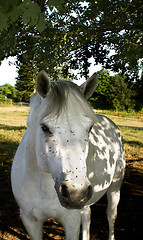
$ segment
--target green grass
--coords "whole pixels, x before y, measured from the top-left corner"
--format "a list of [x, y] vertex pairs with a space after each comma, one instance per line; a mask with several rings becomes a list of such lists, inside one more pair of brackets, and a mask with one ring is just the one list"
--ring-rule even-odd
[[[23, 136], [26, 129], [27, 116], [29, 111], [29, 107], [21, 106], [0, 106], [0, 164], [5, 164], [12, 160], [14, 156], [16, 150]], [[108, 111], [101, 111], [100, 113], [105, 115], [112, 119], [119, 127], [122, 133], [125, 147], [126, 156], [126, 160], [133, 164], [135, 162], [139, 169], [143, 169], [143, 165], [141, 160], [143, 160], [143, 114], [137, 114], [119, 113]]]
[[14, 155], [19, 144], [23, 136], [26, 129], [26, 121], [29, 108], [27, 107], [6, 106], [4, 106], [4, 107], [0, 107], [0, 164], [10, 166], [9, 162], [12, 162]]

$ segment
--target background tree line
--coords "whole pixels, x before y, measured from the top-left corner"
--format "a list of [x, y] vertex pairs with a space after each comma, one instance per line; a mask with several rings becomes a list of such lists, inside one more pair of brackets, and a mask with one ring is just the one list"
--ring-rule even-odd
[[[118, 77], [110, 78], [114, 84], [112, 84], [112, 91], [118, 90], [126, 86], [134, 92], [135, 107], [140, 110], [142, 106], [142, 74], [141, 74], [143, 63], [143, 4], [142, 0], [85, 0], [62, 0], [58, 1], [48, 0], [9, 0], [5, 1], [0, 1], [0, 62], [4, 59], [10, 56], [16, 56], [18, 60], [14, 63], [18, 68], [19, 78], [17, 81], [17, 87], [23, 95], [26, 101], [28, 101], [30, 92], [33, 91], [35, 75], [43, 68], [53, 80], [57, 80], [59, 76], [59, 71], [61, 71], [65, 78], [69, 77], [73, 78], [70, 73], [70, 69], [79, 70], [81, 75], [87, 78], [89, 73], [90, 59], [93, 58], [96, 66], [99, 62], [107, 70], [111, 70], [118, 74]], [[121, 100], [114, 99], [114, 105], [121, 105]], [[100, 91], [98, 94], [101, 98], [102, 103], [103, 94]], [[109, 90], [104, 89], [104, 97]], [[114, 50], [114, 53], [110, 54], [110, 50]], [[131, 95], [129, 92], [124, 95]], [[25, 78], [25, 69], [27, 76]], [[114, 93], [109, 95], [113, 97]], [[96, 101], [99, 101], [96, 96]]]
[[[136, 110], [139, 111], [143, 109], [142, 92], [143, 84], [143, 79], [139, 82], [142, 82], [142, 86], [140, 86], [140, 91], [138, 91], [138, 84], [135, 82], [129, 84], [127, 77], [117, 74], [111, 77], [107, 70], [101, 69], [103, 70], [98, 71], [98, 84], [96, 89], [93, 95], [89, 100], [89, 101], [93, 108], [98, 109], [115, 109], [121, 111], [125, 110], [128, 111]], [[14, 102], [29, 102], [31, 97], [35, 90], [35, 78], [33, 78], [34, 74], [33, 75], [32, 69], [25, 73], [25, 69], [20, 68], [20, 74], [17, 79], [15, 87], [13, 87], [9, 84], [6, 84], [0, 87], [0, 101], [4, 102], [9, 100], [10, 98]], [[61, 74], [58, 78], [62, 78]], [[6, 96], [6, 100], [5, 99]]]

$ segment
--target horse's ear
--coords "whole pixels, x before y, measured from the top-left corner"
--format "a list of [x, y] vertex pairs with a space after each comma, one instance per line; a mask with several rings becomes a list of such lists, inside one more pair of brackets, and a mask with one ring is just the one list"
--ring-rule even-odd
[[89, 79], [80, 86], [81, 89], [85, 98], [88, 99], [93, 93], [97, 85], [98, 79], [98, 77], [96, 73], [94, 73]]
[[50, 89], [50, 81], [46, 74], [44, 70], [43, 70], [41, 71], [40, 71], [36, 79], [36, 85], [37, 91], [41, 97], [45, 98]]

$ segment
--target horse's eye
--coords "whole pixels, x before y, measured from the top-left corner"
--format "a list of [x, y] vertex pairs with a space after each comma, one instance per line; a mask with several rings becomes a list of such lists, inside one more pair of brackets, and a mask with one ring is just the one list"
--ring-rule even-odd
[[48, 127], [46, 125], [42, 124], [41, 127], [44, 133], [47, 133], [51, 135], [52, 133]]

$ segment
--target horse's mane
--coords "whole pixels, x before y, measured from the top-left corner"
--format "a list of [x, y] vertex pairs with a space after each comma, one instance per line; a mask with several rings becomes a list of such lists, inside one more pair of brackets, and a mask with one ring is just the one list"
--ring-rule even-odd
[[53, 114], [57, 116], [58, 117], [63, 109], [66, 109], [67, 105], [68, 99], [70, 99], [72, 105], [72, 101], [73, 101], [75, 112], [77, 107], [77, 114], [79, 110], [78, 106], [80, 105], [80, 106], [86, 114], [86, 115], [95, 120], [95, 116], [92, 109], [91, 108], [84, 97], [81, 90], [80, 89], [77, 85], [72, 82], [68, 81], [64, 81], [60, 80], [60, 81], [51, 83], [51, 89], [47, 96], [43, 99], [37, 92], [31, 97], [30, 106], [30, 110], [27, 123], [28, 127], [31, 121], [32, 123], [33, 121], [33, 117], [35, 118], [38, 114], [39, 111], [47, 99], [46, 109], [47, 107], [47, 114]]

